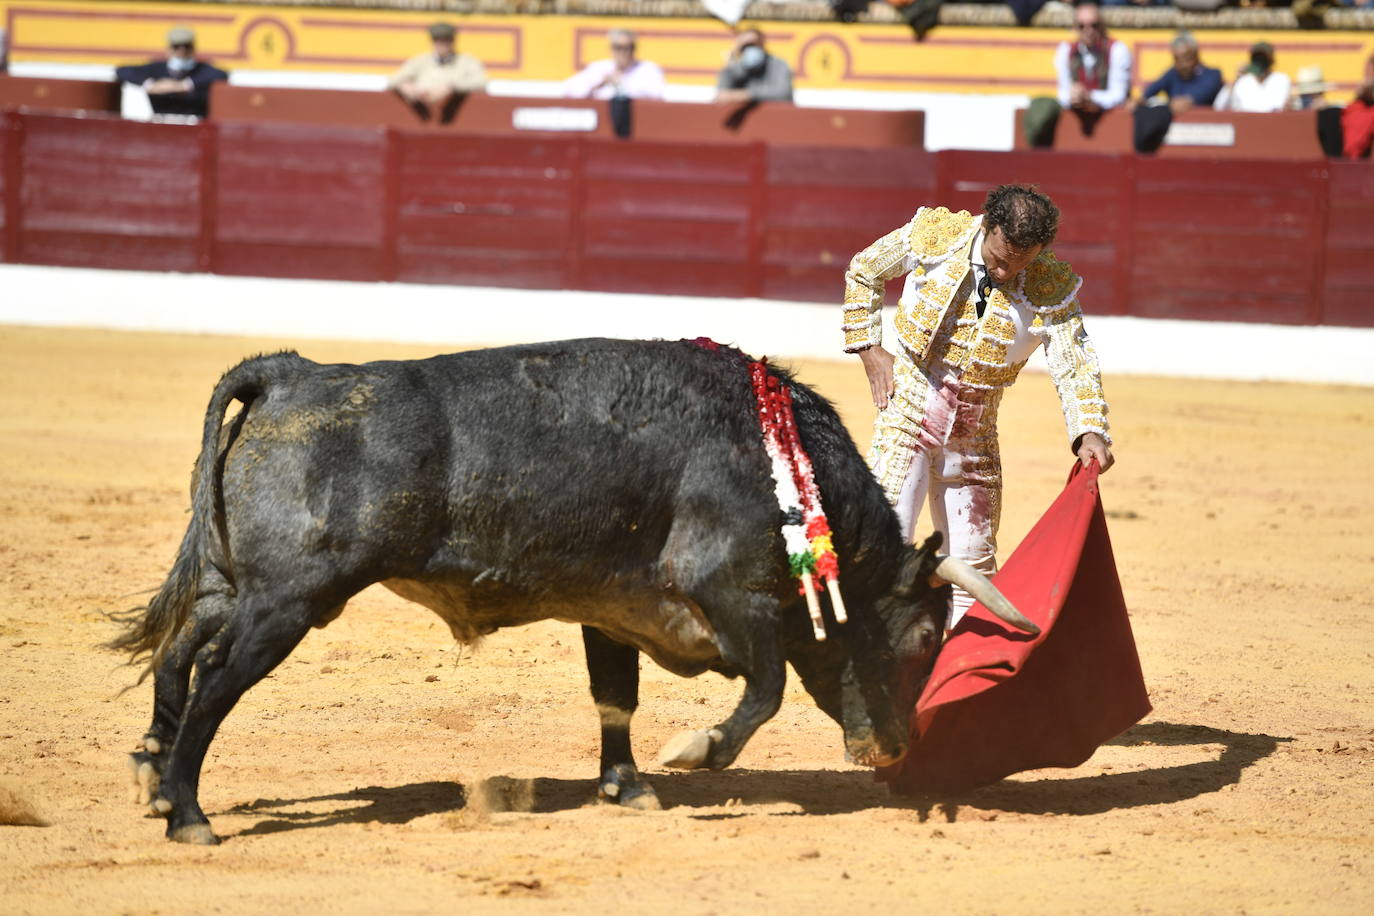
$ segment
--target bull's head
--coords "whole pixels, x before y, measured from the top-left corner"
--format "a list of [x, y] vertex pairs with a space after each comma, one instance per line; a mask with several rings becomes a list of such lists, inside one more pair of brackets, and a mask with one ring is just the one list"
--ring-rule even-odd
[[942, 538], [937, 532], [918, 548], [904, 549], [898, 568], [888, 587], [871, 599], [872, 613], [852, 613], [850, 622], [824, 643], [793, 643], [788, 656], [817, 705], [843, 726], [848, 757], [861, 765], [884, 766], [898, 761], [907, 750], [910, 717], [932, 668], [942, 640], [949, 603], [949, 584], [958, 583], [1009, 624], [1030, 632], [1038, 632], [981, 574], [962, 562], [937, 554]]

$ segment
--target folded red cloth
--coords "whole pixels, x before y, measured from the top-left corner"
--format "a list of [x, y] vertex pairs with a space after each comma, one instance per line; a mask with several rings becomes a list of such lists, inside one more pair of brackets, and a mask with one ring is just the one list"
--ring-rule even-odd
[[1074, 767], [1086, 761], [1096, 748], [1136, 723], [1152, 709], [1145, 688], [1099, 496], [1097, 463], [1075, 466], [1064, 490], [1015, 551], [995, 578], [999, 590], [1042, 631], [1036, 638], [1010, 629], [977, 603], [947, 638], [911, 719], [911, 752], [898, 764], [877, 771], [894, 792], [957, 791], [988, 784], [1019, 771], [1044, 767]]

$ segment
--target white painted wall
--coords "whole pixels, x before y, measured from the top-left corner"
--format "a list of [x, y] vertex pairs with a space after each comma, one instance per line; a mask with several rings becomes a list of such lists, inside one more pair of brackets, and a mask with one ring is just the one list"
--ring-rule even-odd
[[[839, 305], [571, 291], [541, 291], [432, 285], [298, 280], [0, 265], [0, 324], [97, 327], [114, 329], [253, 335], [303, 339], [351, 339], [456, 345], [517, 343], [588, 336], [677, 339], [704, 336], [735, 345], [756, 356], [845, 359], [839, 329]], [[1342, 384], [1374, 386], [1374, 329], [1167, 321], [1089, 315], [1088, 326], [1105, 373]], [[1037, 355], [1030, 368], [1044, 372], [1044, 361]]]

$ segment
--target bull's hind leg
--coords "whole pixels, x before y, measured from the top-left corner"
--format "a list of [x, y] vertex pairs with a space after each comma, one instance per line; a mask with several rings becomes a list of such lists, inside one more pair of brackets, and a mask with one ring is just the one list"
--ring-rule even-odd
[[713, 621], [722, 623], [716, 630], [726, 673], [743, 675], [746, 685], [741, 700], [730, 717], [712, 728], [678, 734], [666, 744], [660, 754], [660, 765], [684, 768], [722, 768], [732, 763], [757, 729], [777, 712], [781, 705], [786, 678], [786, 665], [776, 602], [765, 596], [728, 587], [715, 593], [697, 596], [702, 608], [719, 607], [731, 608], [731, 613], [714, 615]]
[[132, 784], [131, 795], [137, 803], [146, 805], [156, 796], [167, 751], [173, 746], [187, 698], [191, 668], [196, 652], [228, 621], [235, 603], [230, 588], [217, 571], [211, 568], [203, 576], [200, 593], [192, 610], [188, 624], [178, 635], [154, 671], [154, 705], [152, 723], [142, 739], [138, 750], [130, 754], [128, 762]]
[[638, 702], [639, 667], [638, 650], [610, 639], [594, 628], [584, 626], [582, 630], [591, 690], [601, 724], [601, 743], [599, 797], [628, 807], [656, 811], [660, 805], [653, 788], [641, 779], [632, 752], [630, 740], [630, 722]]
[[178, 842], [206, 844], [218, 843], [198, 802], [198, 785], [204, 757], [217, 729], [242, 694], [273, 670], [296, 646], [316, 620], [322, 618], [339, 602], [313, 602], [300, 599], [278, 600], [241, 591], [227, 622], [195, 653], [195, 681], [186, 698], [175, 739], [167, 757], [153, 809], [167, 818], [167, 837]]

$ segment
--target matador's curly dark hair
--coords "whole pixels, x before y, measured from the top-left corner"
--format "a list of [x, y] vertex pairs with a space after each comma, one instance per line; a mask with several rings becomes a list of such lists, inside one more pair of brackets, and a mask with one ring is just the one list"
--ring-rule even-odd
[[1026, 249], [1051, 244], [1056, 236], [1061, 212], [1049, 198], [1032, 185], [1005, 184], [995, 187], [988, 193], [983, 210], [984, 216], [983, 228], [988, 232], [1000, 228], [1005, 239], [1015, 248]]

